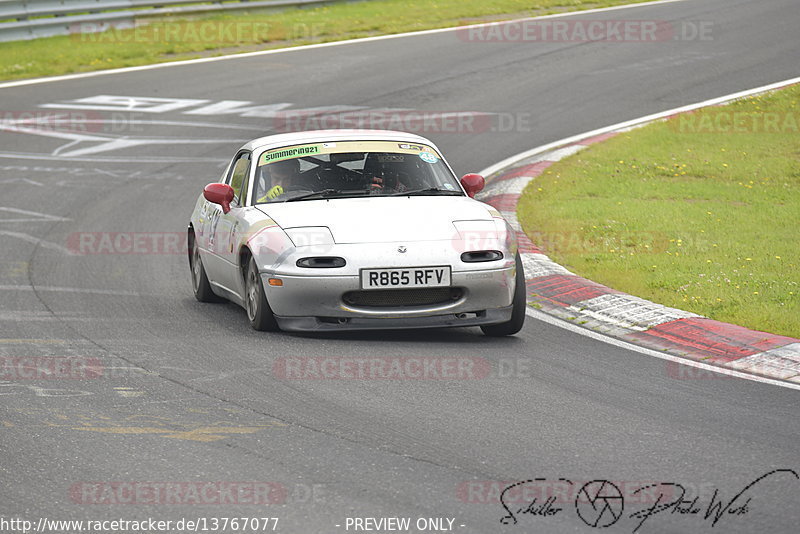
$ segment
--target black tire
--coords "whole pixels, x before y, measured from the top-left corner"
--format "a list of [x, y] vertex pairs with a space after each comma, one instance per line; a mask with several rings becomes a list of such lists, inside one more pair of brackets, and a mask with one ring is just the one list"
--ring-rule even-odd
[[199, 249], [196, 244], [194, 234], [190, 234], [189, 239], [190, 243], [189, 260], [194, 295], [197, 300], [201, 302], [219, 302], [224, 299], [213, 293], [199, 254]]
[[272, 311], [267, 301], [260, 275], [254, 259], [250, 258], [247, 270], [245, 274], [245, 307], [251, 327], [258, 331], [277, 331], [279, 328]]
[[491, 325], [485, 325], [480, 327], [484, 334], [488, 336], [495, 337], [507, 336], [515, 334], [521, 330], [524, 324], [526, 313], [525, 314], [526, 302], [526, 288], [524, 272], [520, 256], [516, 256], [516, 266], [515, 289], [512, 303], [513, 309], [511, 318], [508, 322]]

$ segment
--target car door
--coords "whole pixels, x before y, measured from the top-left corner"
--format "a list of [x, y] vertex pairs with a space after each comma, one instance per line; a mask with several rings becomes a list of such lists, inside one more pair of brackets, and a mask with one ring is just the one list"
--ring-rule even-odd
[[247, 197], [247, 186], [251, 161], [251, 153], [247, 151], [241, 151], [235, 158], [224, 181], [234, 189], [234, 197], [228, 213], [223, 213], [221, 206], [212, 204], [209, 222], [209, 260], [206, 265], [209, 278], [213, 284], [229, 292], [239, 295], [238, 272], [236, 242], [244, 204]]
[[[197, 217], [192, 220], [195, 232], [196, 243], [200, 249], [202, 260], [207, 274], [210, 274], [209, 269], [207, 264], [214, 262], [213, 258], [208, 258], [212, 253], [212, 249], [214, 245], [214, 238], [212, 231], [215, 227], [218, 217], [221, 213], [221, 207], [208, 201], [201, 197], [198, 202]], [[233, 163], [233, 160], [224, 170], [218, 183], [225, 183], [231, 167]]]

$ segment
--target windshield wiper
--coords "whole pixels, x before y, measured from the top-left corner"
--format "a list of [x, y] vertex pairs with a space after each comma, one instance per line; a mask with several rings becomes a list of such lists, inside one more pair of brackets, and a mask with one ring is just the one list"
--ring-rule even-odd
[[463, 192], [455, 190], [442, 189], [435, 187], [430, 187], [428, 188], [420, 189], [401, 192], [397, 192], [385, 196], [407, 196], [420, 194], [439, 193], [444, 193], [450, 195], [454, 195], [463, 196]]
[[288, 198], [283, 202], [289, 202], [308, 199], [315, 197], [325, 197], [328, 195], [333, 195], [344, 194], [348, 195], [356, 193], [364, 194], [369, 192], [363, 189], [351, 190], [325, 189], [319, 191], [306, 193], [295, 197]]

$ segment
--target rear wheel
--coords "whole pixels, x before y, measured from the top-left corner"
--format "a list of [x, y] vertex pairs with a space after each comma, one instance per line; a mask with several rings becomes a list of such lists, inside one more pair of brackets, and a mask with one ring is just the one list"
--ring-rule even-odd
[[262, 331], [275, 331], [279, 329], [271, 309], [267, 301], [260, 275], [254, 259], [250, 258], [245, 278], [246, 302], [246, 309], [249, 321], [251, 325], [255, 330]]
[[197, 300], [201, 302], [221, 302], [222, 298], [213, 293], [208, 278], [204, 269], [194, 234], [189, 234], [190, 244], [189, 261], [194, 295]]
[[521, 330], [524, 324], [526, 303], [526, 289], [524, 272], [520, 256], [516, 256], [516, 266], [515, 289], [512, 304], [512, 317], [508, 322], [492, 325], [486, 325], [480, 327], [485, 335], [495, 337], [506, 336], [515, 334]]

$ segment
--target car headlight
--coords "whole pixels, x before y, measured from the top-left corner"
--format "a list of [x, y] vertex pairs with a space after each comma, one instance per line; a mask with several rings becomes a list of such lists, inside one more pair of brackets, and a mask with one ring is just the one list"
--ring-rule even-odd
[[458, 234], [455, 239], [457, 242], [457, 249], [461, 252], [492, 250], [501, 250], [503, 241], [505, 238], [501, 229], [500, 233], [494, 220], [466, 220], [453, 222]]
[[321, 227], [303, 227], [289, 228], [284, 230], [291, 240], [296, 248], [303, 248], [305, 253], [306, 249], [310, 254], [319, 255], [325, 255], [331, 246], [335, 244], [332, 234], [328, 227]]

